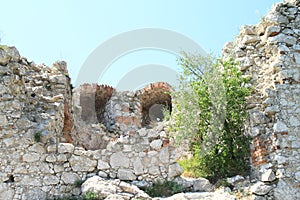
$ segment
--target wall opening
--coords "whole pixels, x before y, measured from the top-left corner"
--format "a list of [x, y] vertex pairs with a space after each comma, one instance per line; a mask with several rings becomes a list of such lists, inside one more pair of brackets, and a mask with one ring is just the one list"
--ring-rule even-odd
[[150, 125], [151, 123], [155, 123], [159, 121], [163, 121], [164, 116], [163, 112], [165, 108], [171, 112], [172, 110], [172, 103], [170, 92], [172, 87], [168, 84], [163, 82], [158, 82], [150, 85], [144, 88], [141, 92], [139, 96], [140, 101], [141, 105], [142, 121], [142, 126], [144, 127]]
[[106, 85], [89, 84], [85, 84], [81, 86], [80, 87], [80, 105], [82, 108], [81, 117], [83, 121], [93, 123], [104, 123], [105, 119], [105, 115], [104, 117], [107, 102], [109, 101], [115, 90], [115, 89], [111, 87]]

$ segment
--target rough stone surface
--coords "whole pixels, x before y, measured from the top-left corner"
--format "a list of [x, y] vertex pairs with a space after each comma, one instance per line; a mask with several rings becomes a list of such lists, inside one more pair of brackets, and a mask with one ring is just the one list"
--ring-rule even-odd
[[136, 180], [136, 177], [132, 171], [124, 169], [119, 169], [118, 172], [117, 177], [121, 180]]
[[193, 181], [193, 191], [197, 192], [201, 191], [199, 192], [211, 192], [213, 190], [213, 186], [207, 179], [203, 178], [199, 178], [194, 180]]
[[272, 186], [267, 185], [262, 182], [257, 182], [257, 183], [252, 186], [251, 185], [250, 191], [255, 194], [258, 195], [265, 195], [269, 193], [273, 188]]
[[275, 180], [276, 178], [276, 177], [272, 169], [269, 169], [264, 173], [262, 175], [261, 181], [266, 182], [271, 182]]
[[130, 195], [132, 199], [133, 198], [139, 198], [147, 200], [147, 199], [151, 199], [148, 195], [137, 187], [135, 186], [119, 180], [107, 180], [97, 176], [93, 176], [85, 181], [82, 185], [81, 190], [82, 188], [82, 193], [84, 194], [88, 192], [93, 192], [97, 194], [99, 198], [103, 198], [114, 199], [116, 198], [123, 199], [121, 198], [128, 199], [128, 196], [125, 195], [125, 193]]
[[[0, 193], [0, 199], [42, 199], [70, 195], [77, 196], [81, 194], [81, 190], [73, 185], [75, 180], [85, 180], [98, 174], [103, 177], [148, 182], [164, 179], [172, 180], [183, 172], [175, 161], [175, 149], [167, 136], [168, 130], [164, 123], [155, 121], [159, 116], [149, 110], [154, 106], [161, 109], [164, 105], [171, 109], [170, 86], [166, 83], [154, 83], [136, 92], [120, 92], [109, 86], [93, 84], [85, 84], [72, 90], [66, 62], [60, 61], [49, 67], [43, 64], [37, 64], [22, 57], [16, 48], [1, 45], [0, 50]], [[300, 199], [300, 144], [299, 140], [300, 120], [300, 40], [300, 0], [287, 0], [281, 3], [275, 4], [267, 15], [260, 23], [254, 26], [243, 26], [235, 41], [226, 44], [223, 50], [223, 59], [233, 58], [240, 63], [240, 69], [245, 77], [250, 75], [253, 92], [247, 99], [247, 106], [249, 117], [245, 130], [253, 139], [251, 143], [251, 178], [263, 181], [273, 186], [259, 182], [250, 187], [255, 194], [253, 198], [273, 199]], [[104, 189], [110, 199], [121, 197], [126, 199], [138, 196], [131, 189], [120, 188], [120, 180], [109, 181], [101, 179], [101, 184], [107, 182], [117, 193], [110, 194], [109, 186]], [[171, 198], [194, 199], [205, 197], [214, 198], [217, 193], [208, 193], [179, 194]], [[191, 192], [194, 187], [204, 191], [205, 181], [196, 181], [180, 180]]]
[[259, 24], [241, 29], [240, 33], [236, 38], [234, 42], [227, 43], [223, 50], [223, 59], [226, 60], [231, 57], [236, 61], [240, 62], [240, 69], [243, 73], [243, 75], [251, 78], [249, 86], [253, 87], [254, 91], [247, 99], [247, 105], [249, 116], [249, 120], [246, 126], [246, 133], [253, 137], [251, 144], [251, 160], [252, 176], [259, 180], [270, 182], [275, 181], [275, 178], [279, 179], [277, 184], [274, 182], [274, 192], [262, 197], [268, 199], [299, 199], [300, 194], [299, 189], [299, 181], [296, 176], [300, 169], [299, 132], [300, 106], [299, 101], [300, 83], [299, 56], [300, 44], [299, 37], [300, 23], [299, 0], [287, 0], [280, 3], [274, 4], [272, 8], [269, 12]]

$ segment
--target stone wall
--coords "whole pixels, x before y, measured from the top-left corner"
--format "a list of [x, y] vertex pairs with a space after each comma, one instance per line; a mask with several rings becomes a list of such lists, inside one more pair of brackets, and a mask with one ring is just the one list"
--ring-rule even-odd
[[265, 16], [257, 26], [243, 26], [240, 31], [239, 35], [234, 42], [226, 44], [223, 50], [223, 58], [226, 59], [232, 57], [241, 63], [241, 69], [246, 75], [251, 77], [251, 84], [254, 89], [253, 93], [248, 99], [248, 110], [250, 117], [247, 127], [247, 133], [251, 135], [253, 139], [251, 146], [253, 176], [261, 180], [261, 175], [265, 173], [275, 173], [276, 177], [278, 181], [277, 186], [274, 190], [274, 199], [300, 199], [300, 87], [300, 12], [299, 8], [300, 4], [299, 0], [292, 0], [276, 4], [272, 8], [266, 17]]
[[[144, 92], [118, 92], [109, 86], [85, 85], [75, 89], [72, 95], [70, 82], [65, 62], [57, 62], [51, 68], [44, 65], [37, 65], [20, 56], [16, 48], [12, 47], [1, 46], [0, 51], [0, 159], [0, 199], [44, 199], [64, 195], [79, 195], [82, 190], [74, 185], [76, 181], [85, 180], [89, 177], [96, 175], [106, 178], [117, 178], [122, 180], [139, 181], [143, 180], [150, 181], [161, 179], [172, 179], [183, 172], [175, 160], [174, 149], [169, 143], [164, 125], [160, 123], [153, 127], [142, 128], [142, 115], [139, 95]], [[148, 101], [148, 105], [158, 103], [155, 99]]]
[[[165, 125], [161, 121], [161, 113], [164, 106], [172, 110], [171, 98], [168, 92], [172, 89], [167, 83], [154, 83], [137, 92], [120, 92], [109, 86], [84, 84], [72, 91], [65, 62], [57, 62], [51, 67], [40, 65], [21, 57], [15, 47], [0, 46], [0, 193], [0, 199], [45, 199], [66, 194], [79, 195], [82, 191], [73, 183], [97, 175], [104, 178], [115, 178], [132, 181], [152, 181], [158, 179], [172, 179], [183, 172], [175, 160], [175, 150], [170, 143]], [[234, 42], [226, 44], [223, 50], [223, 59], [233, 58], [240, 63], [240, 68], [244, 75], [251, 77], [251, 85], [254, 91], [247, 100], [248, 104], [249, 120], [246, 125], [246, 133], [252, 136], [251, 153], [252, 181], [258, 181], [251, 188], [251, 192], [258, 195], [257, 199], [300, 199], [300, 66], [300, 0], [286, 0], [285, 2], [276, 4], [265, 18], [256, 26], [243, 26], [239, 35]]]

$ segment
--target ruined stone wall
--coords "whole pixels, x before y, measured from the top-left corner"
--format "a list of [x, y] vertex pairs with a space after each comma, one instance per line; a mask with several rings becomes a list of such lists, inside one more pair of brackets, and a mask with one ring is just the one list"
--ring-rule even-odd
[[275, 174], [278, 179], [277, 187], [273, 191], [274, 199], [300, 199], [300, 87], [300, 12], [299, 8], [300, 4], [299, 0], [292, 0], [282, 3], [275, 4], [267, 16], [263, 18], [259, 24], [255, 26], [243, 26], [239, 35], [234, 42], [226, 44], [223, 50], [223, 58], [227, 60], [230, 56], [241, 63], [241, 69], [246, 75], [251, 77], [251, 84], [254, 89], [253, 93], [248, 99], [248, 110], [250, 117], [247, 127], [247, 133], [251, 135], [253, 139], [251, 146], [252, 163], [253, 175], [261, 181], [261, 175], [265, 173]]
[[65, 62], [57, 62], [51, 68], [44, 65], [37, 65], [20, 56], [16, 48], [12, 47], [1, 46], [0, 51], [0, 169], [0, 199], [43, 199], [67, 195], [77, 195], [81, 194], [81, 189], [75, 186], [76, 181], [85, 180], [89, 177], [96, 175], [106, 178], [117, 178], [123, 180], [137, 181], [141, 180], [152, 181], [158, 179], [171, 179], [181, 174], [182, 170], [174, 159], [174, 147], [170, 146], [163, 124], [158, 124], [153, 128], [141, 128], [140, 100], [134, 92], [116, 92], [112, 87], [93, 85], [84, 85], [71, 92], [71, 87]]

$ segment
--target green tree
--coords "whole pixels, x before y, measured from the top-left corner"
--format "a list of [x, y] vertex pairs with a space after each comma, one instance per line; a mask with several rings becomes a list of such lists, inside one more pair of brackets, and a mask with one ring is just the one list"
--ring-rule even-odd
[[239, 70], [236, 63], [232, 60], [224, 62], [216, 59], [211, 56], [204, 57], [185, 54], [178, 60], [183, 69], [180, 79], [180, 84], [177, 90], [173, 93], [174, 101], [174, 111], [171, 116], [170, 131], [175, 133], [176, 139], [179, 143], [183, 140], [189, 140], [193, 151], [194, 157], [189, 161], [183, 161], [184, 165], [189, 167], [193, 166], [196, 175], [204, 176], [209, 178], [216, 179], [237, 174], [242, 174], [248, 171], [248, 164], [247, 162], [249, 151], [248, 137], [243, 134], [244, 123], [247, 115], [245, 99], [250, 93], [250, 88], [245, 87], [250, 78], [245, 78]]

